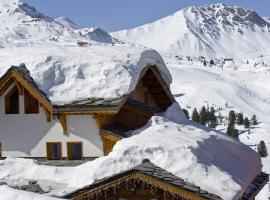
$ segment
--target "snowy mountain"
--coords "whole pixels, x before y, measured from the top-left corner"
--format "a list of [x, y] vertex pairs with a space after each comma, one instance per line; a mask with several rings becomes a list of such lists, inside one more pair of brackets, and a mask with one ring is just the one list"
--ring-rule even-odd
[[264, 17], [264, 20], [268, 22], [269, 24], [270, 22], [270, 17]]
[[188, 7], [177, 12], [172, 15], [151, 23], [132, 29], [112, 33], [113, 36], [122, 40], [140, 44], [151, 47], [166, 53], [196, 56], [202, 56], [231, 57], [242, 56], [253, 52], [257, 52], [270, 47], [270, 24], [261, 17], [254, 11], [234, 6], [227, 6], [223, 4], [213, 4], [200, 7]]
[[63, 17], [53, 19], [43, 14], [38, 11], [33, 7], [25, 3], [20, 0], [1, 0], [0, 5], [0, 47], [29, 46], [35, 46], [44, 43], [52, 44], [63, 43], [65, 44], [76, 43], [79, 41], [91, 42], [114, 43], [119, 41], [115, 39], [103, 30], [99, 28], [90, 28], [84, 29], [67, 18]]

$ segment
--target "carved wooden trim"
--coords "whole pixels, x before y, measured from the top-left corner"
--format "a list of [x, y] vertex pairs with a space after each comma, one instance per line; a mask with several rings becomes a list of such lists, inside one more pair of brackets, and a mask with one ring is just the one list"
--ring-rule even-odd
[[106, 193], [109, 189], [113, 189], [115, 192], [115, 188], [117, 188], [122, 182], [126, 183], [129, 181], [141, 181], [145, 184], [147, 185], [151, 185], [151, 188], [156, 188], [160, 189], [164, 191], [164, 193], [168, 193], [176, 199], [195, 200], [206, 200], [207, 198], [192, 192], [185, 189], [171, 184], [153, 177], [144, 174], [140, 172], [132, 171], [130, 172], [129, 172], [124, 175], [120, 175], [116, 177], [113, 177], [109, 180], [89, 187], [89, 190], [85, 190], [81, 192], [78, 192], [78, 194], [74, 193], [70, 199], [73, 200], [94, 199], [96, 199], [96, 197], [101, 197], [103, 193], [107, 194]]

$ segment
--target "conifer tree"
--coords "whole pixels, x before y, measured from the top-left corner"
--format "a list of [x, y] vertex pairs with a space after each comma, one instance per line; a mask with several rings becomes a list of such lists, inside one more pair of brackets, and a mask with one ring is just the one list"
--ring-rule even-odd
[[237, 138], [238, 138], [239, 134], [238, 130], [236, 129], [235, 128], [235, 124], [236, 116], [234, 111], [230, 111], [229, 114], [229, 121], [227, 129], [227, 134], [232, 137]]
[[206, 66], [207, 64], [206, 60], [203, 60], [203, 65]]
[[200, 116], [196, 108], [195, 107], [192, 113], [192, 120], [199, 123], [200, 121]]
[[214, 65], [214, 60], [210, 60], [210, 66]]
[[239, 125], [243, 125], [244, 124], [244, 120], [243, 113], [238, 113], [237, 116], [237, 124]]
[[229, 113], [229, 123], [233, 123], [234, 124], [236, 119], [236, 115], [234, 111], [232, 109]]
[[206, 125], [206, 123], [208, 120], [208, 114], [206, 109], [205, 106], [203, 106], [200, 111], [200, 122], [202, 125]]
[[183, 111], [187, 119], [190, 119], [189, 113], [187, 109], [183, 109]]
[[267, 149], [264, 141], [260, 141], [259, 145], [258, 146], [258, 154], [262, 157], [267, 157], [268, 155]]
[[251, 119], [252, 123], [252, 125], [257, 125], [258, 124], [257, 120], [256, 115], [253, 115]]
[[249, 128], [250, 127], [250, 123], [248, 118], [246, 117], [245, 116], [244, 123], [245, 128]]
[[218, 123], [217, 118], [215, 115], [215, 111], [214, 107], [211, 107], [209, 115], [209, 120], [210, 124], [209, 122], [209, 127], [214, 128], [216, 127]]

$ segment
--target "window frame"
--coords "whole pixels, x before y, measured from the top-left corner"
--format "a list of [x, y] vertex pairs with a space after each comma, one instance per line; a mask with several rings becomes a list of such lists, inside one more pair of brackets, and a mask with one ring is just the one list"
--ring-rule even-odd
[[[5, 114], [11, 115], [14, 114], [20, 114], [20, 99], [19, 88], [18, 90], [17, 86], [13, 86], [7, 93], [5, 96], [4, 100], [5, 108]], [[10, 105], [10, 97], [15, 90], [17, 90], [18, 95], [17, 96], [17, 102], [18, 112], [16, 113], [10, 113], [9, 109]]]
[[83, 160], [84, 156], [83, 155], [83, 142], [81, 141], [70, 141], [66, 143], [67, 149], [67, 160], [75, 160], [73, 159], [72, 158], [72, 144], [80, 144], [81, 146], [81, 159], [76, 159], [79, 160]]
[[[62, 150], [62, 142], [46, 142], [46, 159], [49, 160], [61, 160], [63, 159]], [[54, 145], [52, 144], [56, 144], [60, 145], [60, 159], [52, 159], [51, 157], [51, 153], [52, 151], [50, 149], [51, 145]]]
[[[30, 94], [30, 92], [28, 92], [28, 91], [24, 89], [24, 113], [27, 114], [39, 114], [40, 112], [40, 107], [39, 109], [40, 105], [39, 107], [39, 101]], [[28, 96], [29, 94], [29, 97], [35, 100], [36, 102], [37, 100], [37, 112], [27, 112], [27, 101], [26, 92]], [[29, 98], [28, 99], [29, 101]]]

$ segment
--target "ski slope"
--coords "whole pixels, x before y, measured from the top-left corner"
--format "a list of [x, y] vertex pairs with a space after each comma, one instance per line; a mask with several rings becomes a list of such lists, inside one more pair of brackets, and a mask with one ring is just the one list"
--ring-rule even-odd
[[[268, 149], [268, 153], [270, 150], [270, 119], [269, 115], [270, 111], [270, 66], [262, 64], [261, 57], [249, 58], [249, 64], [246, 64], [246, 58], [224, 66], [223, 69], [217, 66], [209, 67], [210, 66], [205, 67], [199, 60], [188, 61], [184, 56], [181, 60], [173, 56], [165, 56], [164, 59], [173, 77], [171, 89], [176, 99], [182, 107], [188, 109], [191, 115], [193, 109], [195, 106], [198, 110], [203, 106], [214, 106], [217, 110], [218, 106], [224, 109], [220, 112], [224, 116], [228, 116], [230, 110], [241, 112], [250, 119], [255, 113], [259, 122], [259, 125], [250, 127], [250, 132], [243, 127], [237, 127], [242, 132], [239, 137], [241, 142], [245, 143], [255, 150], [257, 150], [256, 145], [262, 140], [264, 140]], [[258, 196], [257, 199], [264, 200], [270, 196], [268, 184]], [[264, 172], [270, 173], [270, 157], [262, 159]], [[226, 133], [226, 126], [222, 125], [218, 125], [217, 130]], [[264, 62], [268, 61], [269, 57], [264, 57]], [[255, 63], [258, 63], [255, 68], [254, 65]]]

